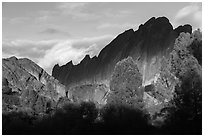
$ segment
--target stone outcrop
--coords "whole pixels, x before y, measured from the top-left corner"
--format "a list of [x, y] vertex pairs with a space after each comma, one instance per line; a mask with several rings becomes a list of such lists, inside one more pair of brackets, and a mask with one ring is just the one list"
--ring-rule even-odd
[[169, 20], [165, 17], [159, 17], [157, 18], [153, 17], [143, 24], [139, 26], [139, 29], [135, 31], [132, 29], [126, 31], [119, 35], [106, 46], [103, 48], [97, 57], [90, 58], [87, 54], [84, 58], [78, 65], [74, 65], [70, 62], [60, 67], [57, 63], [54, 67], [52, 72], [52, 76], [59, 80], [63, 84], [68, 88], [77, 85], [81, 85], [93, 83], [102, 83], [108, 86], [111, 75], [117, 62], [129, 56], [133, 57], [133, 59], [138, 61], [138, 66], [140, 71], [143, 75], [143, 85], [147, 85], [146, 82], [151, 83], [151, 79], [155, 79], [154, 78], [160, 66], [160, 61], [162, 56], [168, 56], [173, 47], [175, 40], [181, 32], [187, 32], [192, 33], [192, 27], [189, 25], [180, 26], [174, 30]]
[[90, 101], [96, 103], [94, 104], [102, 105], [106, 104], [106, 98], [107, 100], [106, 96], [108, 95], [109, 89], [109, 88], [105, 86], [107, 85], [101, 84], [90, 84], [86, 85], [82, 85], [73, 87], [69, 90], [68, 94], [68, 98], [73, 102], [88, 102]]
[[36, 64], [30, 60], [25, 58], [19, 59], [15, 57], [10, 57], [12, 58], [2, 59], [2, 87], [3, 110], [8, 111], [12, 110], [15, 108], [20, 110], [21, 109], [26, 109], [31, 110], [37, 113], [44, 112], [46, 112], [50, 107], [54, 107], [55, 105], [58, 101], [60, 97], [62, 97], [66, 96], [66, 90], [64, 85], [60, 84], [58, 80], [51, 76], [47, 73], [40, 67]]

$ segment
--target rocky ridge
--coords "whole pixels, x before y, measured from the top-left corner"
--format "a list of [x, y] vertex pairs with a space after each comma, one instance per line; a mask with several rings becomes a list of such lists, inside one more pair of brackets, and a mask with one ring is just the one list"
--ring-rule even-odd
[[29, 109], [30, 111], [37, 112], [44, 112], [48, 110], [46, 109], [53, 109], [56, 105], [59, 99], [59, 98], [67, 96], [66, 95], [66, 90], [65, 86], [61, 84], [58, 80], [51, 76], [40, 67], [32, 61], [26, 58], [18, 59], [15, 57], [11, 57], [6, 59], [2, 59], [2, 90], [3, 106], [3, 110], [8, 111], [17, 110], [24, 109]]
[[162, 56], [168, 56], [173, 47], [175, 40], [181, 32], [187, 32], [192, 33], [192, 27], [189, 25], [180, 26], [174, 29], [169, 21], [166, 17], [159, 17], [157, 18], [153, 17], [145, 23], [140, 25], [138, 30], [134, 31], [133, 29], [127, 30], [119, 35], [106, 46], [102, 49], [98, 56], [95, 56], [91, 59], [89, 55], [86, 55], [82, 61], [78, 65], [73, 65], [72, 60], [63, 66], [55, 65], [52, 72], [52, 76], [59, 80], [63, 84], [69, 89], [70, 88], [76, 85], [82, 85], [94, 83], [104, 84], [109, 87], [109, 81], [115, 65], [117, 62], [129, 56], [133, 57], [133, 59], [138, 61], [138, 66], [140, 71], [143, 75], [143, 86], [150, 84], [154, 79], [160, 66], [160, 61]]

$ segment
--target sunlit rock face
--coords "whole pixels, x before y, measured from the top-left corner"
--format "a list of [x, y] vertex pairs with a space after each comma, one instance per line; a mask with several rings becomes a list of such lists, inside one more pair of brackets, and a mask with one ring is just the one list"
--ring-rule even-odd
[[13, 107], [19, 108], [21, 107], [24, 109], [28, 108], [33, 110], [39, 113], [40, 111], [45, 112], [47, 107], [47, 106], [51, 106], [56, 103], [59, 99], [60, 97], [64, 97], [66, 94], [65, 86], [59, 83], [59, 81], [45, 72], [43, 69], [36, 64], [30, 60], [25, 58], [19, 59], [15, 57], [10, 57], [12, 58], [2, 59], [2, 75], [3, 85], [2, 89], [3, 93], [3, 105], [6, 110], [10, 104], [12, 108]]
[[102, 105], [106, 104], [106, 95], [108, 94], [109, 90], [109, 88], [105, 86], [107, 85], [101, 84], [86, 84], [88, 85], [83, 85], [77, 86], [70, 88], [70, 89], [68, 93], [68, 98], [73, 102], [93, 102], [97, 104]]
[[62, 66], [55, 65], [52, 72], [52, 76], [59, 80], [62, 84], [66, 85], [68, 89], [73, 86], [94, 83], [102, 83], [106, 80], [106, 85], [108, 86], [111, 75], [117, 62], [129, 56], [138, 61], [138, 66], [140, 71], [143, 75], [143, 86], [144, 86], [151, 82], [154, 78], [157, 73], [160, 66], [160, 61], [162, 56], [168, 56], [173, 47], [175, 40], [181, 32], [187, 32], [192, 33], [192, 27], [189, 25], [180, 26], [174, 30], [169, 20], [165, 17], [161, 17], [157, 18], [153, 17], [143, 24], [139, 26], [138, 30], [134, 31], [133, 29], [127, 30], [119, 35], [106, 46], [102, 49], [97, 58], [95, 55], [92, 59], [87, 54], [84, 58], [78, 65], [74, 65], [70, 62]]

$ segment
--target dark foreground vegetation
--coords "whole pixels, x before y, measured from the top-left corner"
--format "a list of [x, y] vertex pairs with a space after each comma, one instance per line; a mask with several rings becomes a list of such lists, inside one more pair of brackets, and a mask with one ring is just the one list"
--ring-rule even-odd
[[191, 112], [187, 112], [183, 110], [177, 110], [176, 113], [174, 108], [172, 108], [172, 115], [167, 119], [165, 124], [161, 127], [153, 127], [149, 121], [150, 117], [143, 111], [125, 106], [119, 106], [107, 105], [101, 109], [97, 109], [94, 103], [88, 102], [90, 103], [75, 104], [71, 104], [67, 105], [62, 108], [57, 110], [54, 114], [42, 116], [41, 118], [37, 117], [32, 117], [25, 113], [11, 113], [7, 115], [3, 115], [3, 134], [45, 134], [49, 135], [54, 134], [72, 134], [76, 135], [85, 134], [83, 135], [92, 134], [97, 134], [104, 135], [109, 134], [120, 135], [125, 134], [129, 135], [138, 134], [201, 134], [202, 124], [201, 115], [190, 116]]

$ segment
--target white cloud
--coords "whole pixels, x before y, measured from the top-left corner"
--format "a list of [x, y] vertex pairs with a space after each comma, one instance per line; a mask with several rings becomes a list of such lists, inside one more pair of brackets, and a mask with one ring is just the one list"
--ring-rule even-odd
[[113, 38], [113, 36], [109, 35], [104, 35], [106, 36], [102, 36], [90, 38], [78, 39], [68, 40], [60, 42], [57, 44], [52, 48], [46, 51], [45, 56], [42, 58], [40, 60], [38, 64], [50, 72], [53, 66], [58, 63], [61, 65], [65, 64], [70, 61], [72, 60], [74, 64], [77, 64], [83, 59], [86, 54], [89, 54], [92, 58], [94, 55], [98, 55], [98, 54], [102, 48], [108, 44]]
[[42, 47], [40, 48], [44, 47], [48, 47], [52, 46], [56, 43], [60, 41], [58, 40], [46, 40], [36, 41], [21, 39], [14, 40], [4, 39], [3, 42], [3, 47], [18, 47], [18, 48], [22, 47], [26, 48], [31, 47]]
[[193, 13], [193, 14], [199, 11], [200, 8], [199, 5], [193, 4], [190, 5], [185, 7], [178, 11], [175, 17], [177, 19], [181, 19]]
[[29, 58], [34, 61], [36, 62], [40, 61], [38, 60], [43, 57], [48, 49], [52, 48], [55, 44], [59, 42], [59, 40], [52, 40], [40, 41], [22, 40], [3, 40], [2, 45], [2, 57], [7, 58], [11, 56], [21, 57], [25, 57]]
[[174, 27], [178, 27], [176, 26], [183, 24], [187, 24], [187, 23], [191, 25], [192, 25], [193, 29], [202, 28], [202, 3], [191, 3], [191, 4], [183, 8], [177, 12], [177, 15], [176, 13], [173, 23], [174, 21]]
[[45, 56], [41, 59], [40, 58], [39, 65], [42, 66], [44, 68], [48, 68], [52, 66], [52, 65], [56, 63], [63, 64], [71, 60], [73, 60], [74, 63], [78, 62], [82, 57], [81, 57], [83, 54], [83, 50], [79, 49], [72, 48], [72, 43], [69, 41], [65, 41], [60, 43], [59, 43], [54, 46], [54, 47], [47, 51], [46, 52]]
[[88, 38], [77, 39], [61, 40], [44, 40], [40, 41], [22, 40], [3, 40], [2, 49], [2, 54], [4, 58], [7, 58], [11, 56], [15, 56], [19, 58], [24, 57], [31, 59], [43, 68], [49, 73], [51, 73], [52, 68], [55, 64], [59, 63], [61, 65], [66, 64], [67, 62], [72, 60], [74, 64], [78, 64], [83, 59], [85, 55], [89, 54], [92, 57], [96, 55], [98, 55], [102, 48], [106, 46], [113, 38], [113, 36], [111, 35], [105, 35], [103, 36], [94, 37]]

